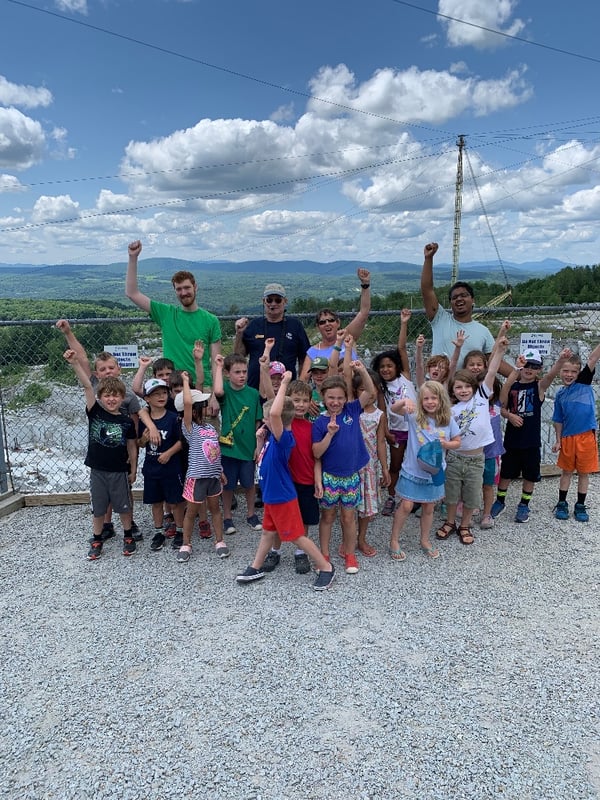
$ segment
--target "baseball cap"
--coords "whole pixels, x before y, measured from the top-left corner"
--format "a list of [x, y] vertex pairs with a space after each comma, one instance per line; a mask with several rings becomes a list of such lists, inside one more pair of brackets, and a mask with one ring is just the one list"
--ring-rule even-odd
[[523, 352], [522, 355], [531, 366], [541, 367], [543, 363], [542, 357], [537, 349], [533, 348], [529, 348]]
[[[211, 395], [206, 393], [201, 392], [195, 389], [191, 389], [192, 404], [199, 403], [205, 403], [209, 400]], [[175, 397], [174, 402], [176, 410], [179, 412], [183, 411], [184, 405], [183, 396], [183, 392], [179, 392]]]
[[270, 367], [269, 372], [270, 376], [279, 375], [284, 375], [286, 370], [285, 366], [282, 362], [278, 361], [270, 361]]
[[310, 370], [324, 370], [329, 369], [329, 362], [327, 358], [323, 356], [316, 356], [311, 362], [310, 366]]
[[166, 388], [168, 391], [168, 384], [162, 379], [153, 378], [148, 380], [144, 383], [144, 396], [148, 396], [154, 391], [159, 388]]
[[263, 299], [271, 295], [276, 295], [285, 298], [286, 296], [286, 290], [281, 284], [277, 283], [270, 283], [265, 286], [263, 294]]

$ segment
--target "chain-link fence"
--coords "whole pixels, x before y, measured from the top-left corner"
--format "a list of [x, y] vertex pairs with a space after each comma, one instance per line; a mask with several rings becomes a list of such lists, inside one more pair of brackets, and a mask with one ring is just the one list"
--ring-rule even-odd
[[[83, 465], [87, 436], [83, 394], [62, 354], [67, 347], [64, 336], [55, 327], [55, 320], [0, 321], [0, 492], [13, 490], [26, 494], [61, 494], [87, 490], [87, 472]], [[584, 363], [596, 341], [600, 311], [600, 304], [574, 306], [477, 309], [477, 317], [495, 333], [504, 318], [511, 319], [509, 359], [516, 357], [520, 349], [522, 336], [532, 334], [541, 348], [548, 347], [547, 365], [567, 346], [580, 354]], [[96, 353], [121, 345], [135, 345], [140, 355], [161, 356], [160, 330], [144, 316], [127, 318], [71, 320], [72, 329], [92, 360]], [[396, 346], [399, 330], [399, 311], [379, 311], [372, 314], [358, 346], [359, 355], [369, 364], [374, 354]], [[555, 383], [548, 393], [543, 408], [543, 436], [542, 459], [544, 464], [553, 464], [552, 398], [560, 383]], [[415, 338], [422, 332], [431, 346], [431, 329], [422, 309], [415, 309], [409, 324], [409, 353], [413, 356]], [[232, 350], [235, 317], [221, 317], [224, 353]], [[299, 314], [312, 342], [319, 340], [314, 315]], [[123, 369], [123, 377], [129, 383], [136, 369]], [[351, 313], [341, 313], [342, 322], [352, 317]]]

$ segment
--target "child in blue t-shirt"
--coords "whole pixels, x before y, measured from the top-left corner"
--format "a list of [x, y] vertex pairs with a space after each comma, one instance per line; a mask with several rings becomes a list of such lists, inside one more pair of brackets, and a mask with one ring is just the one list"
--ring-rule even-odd
[[327, 413], [318, 417], [313, 423], [312, 436], [314, 457], [322, 461], [322, 496], [320, 500], [321, 516], [319, 527], [320, 544], [324, 555], [329, 558], [329, 547], [332, 527], [339, 507], [343, 539], [343, 548], [346, 574], [358, 573], [359, 566], [355, 554], [357, 543], [356, 513], [361, 497], [361, 482], [359, 472], [369, 461], [369, 454], [365, 445], [359, 420], [364, 407], [374, 402], [377, 396], [375, 387], [367, 369], [360, 361], [354, 361], [351, 367], [361, 376], [363, 389], [358, 399], [348, 402], [348, 390], [343, 378], [332, 375], [322, 383], [322, 397], [326, 407]]
[[591, 353], [585, 366], [581, 369], [581, 358], [577, 355], [572, 355], [564, 361], [560, 371], [560, 378], [563, 384], [562, 388], [557, 392], [554, 403], [553, 419], [556, 436], [553, 452], [558, 452], [558, 465], [561, 469], [558, 502], [554, 510], [555, 519], [564, 520], [569, 518], [567, 496], [573, 474], [576, 470], [578, 474], [577, 501], [574, 506], [574, 518], [582, 523], [590, 520], [585, 504], [589, 483], [589, 475], [599, 470], [598, 448], [596, 434], [597, 423], [594, 392], [591, 385], [597, 361], [600, 357], [600, 343]]
[[[252, 564], [235, 579], [240, 583], [252, 582], [264, 577], [263, 563], [274, 542], [275, 534], [283, 541], [293, 541], [296, 547], [302, 549], [314, 563], [319, 573], [312, 587], [316, 590], [326, 590], [334, 579], [334, 569], [315, 544], [306, 535], [295, 489], [288, 464], [290, 454], [295, 442], [290, 426], [295, 415], [295, 408], [291, 398], [286, 397], [286, 391], [292, 377], [291, 371], [286, 371], [274, 400], [268, 400], [263, 409], [264, 425], [257, 431], [258, 475], [264, 503], [263, 532]], [[265, 441], [267, 429], [271, 432], [269, 439]]]

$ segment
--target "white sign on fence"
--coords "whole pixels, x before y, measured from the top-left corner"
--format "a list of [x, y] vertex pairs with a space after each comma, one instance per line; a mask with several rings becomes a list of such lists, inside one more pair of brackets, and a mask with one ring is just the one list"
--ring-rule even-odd
[[552, 335], [551, 333], [522, 333], [520, 339], [520, 352], [523, 353], [526, 349], [533, 348], [538, 350], [541, 356], [547, 356], [551, 355]]
[[138, 357], [138, 349], [137, 344], [128, 344], [126, 345], [105, 345], [104, 350], [114, 355], [122, 369], [131, 368], [138, 368], [139, 364]]

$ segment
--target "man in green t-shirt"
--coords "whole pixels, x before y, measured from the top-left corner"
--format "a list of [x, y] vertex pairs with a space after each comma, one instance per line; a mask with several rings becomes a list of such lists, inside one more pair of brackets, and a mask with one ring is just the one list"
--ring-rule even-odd
[[204, 387], [212, 387], [212, 365], [215, 356], [221, 352], [221, 335], [220, 324], [216, 316], [198, 306], [196, 301], [197, 285], [192, 272], [180, 271], [173, 275], [172, 281], [180, 306], [155, 301], [139, 291], [137, 276], [138, 259], [142, 249], [142, 242], [138, 240], [128, 244], [128, 262], [125, 292], [127, 297], [140, 308], [150, 314], [152, 320], [160, 326], [162, 332], [164, 357], [171, 359], [178, 370], [185, 370], [191, 375], [195, 374], [193, 351], [196, 340], [202, 340], [205, 346], [203, 361], [205, 378]]

